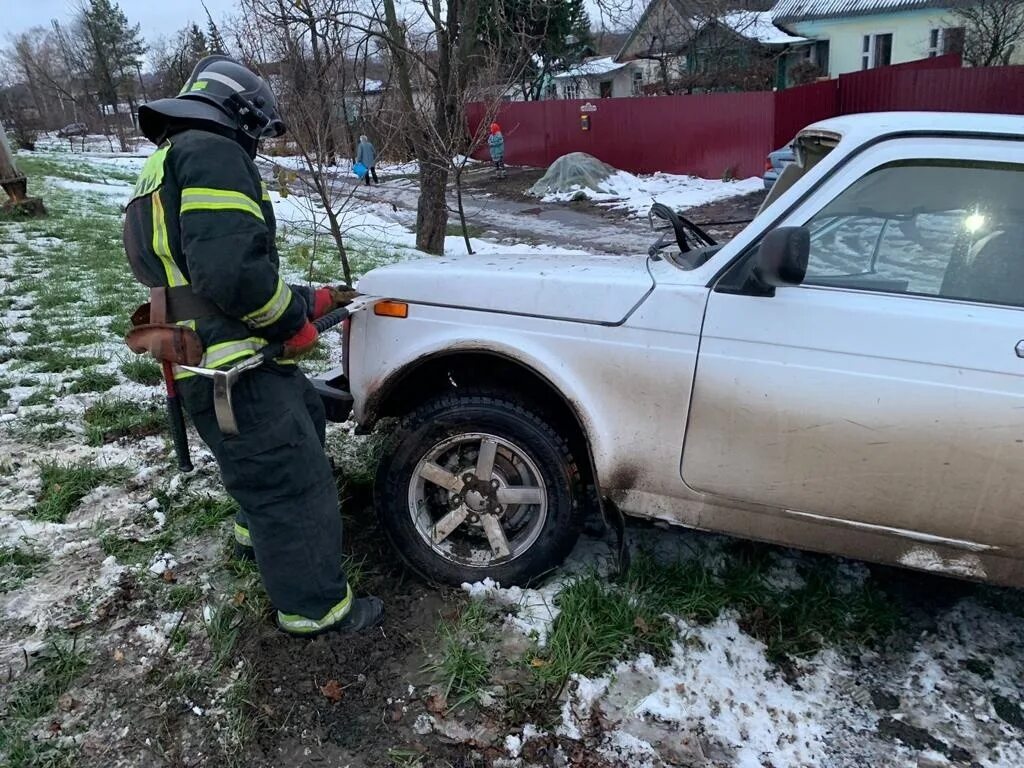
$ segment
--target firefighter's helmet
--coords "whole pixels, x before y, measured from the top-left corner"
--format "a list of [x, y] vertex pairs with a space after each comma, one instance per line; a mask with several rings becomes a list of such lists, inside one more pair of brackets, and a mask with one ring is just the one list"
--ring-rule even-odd
[[150, 141], [160, 142], [170, 122], [206, 121], [240, 131], [254, 141], [280, 136], [285, 133], [286, 127], [279, 114], [276, 99], [267, 81], [232, 59], [222, 55], [207, 56], [199, 62], [177, 97], [148, 102], [139, 108], [140, 129]]

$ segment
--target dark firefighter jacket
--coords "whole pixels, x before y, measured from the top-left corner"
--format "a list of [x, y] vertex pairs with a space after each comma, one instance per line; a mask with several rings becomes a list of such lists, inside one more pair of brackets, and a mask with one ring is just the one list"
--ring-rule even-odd
[[[275, 243], [276, 225], [272, 205], [254, 163], [236, 141], [212, 132], [190, 129], [173, 135], [147, 160], [126, 211], [124, 245], [135, 277], [148, 286], [190, 286], [195, 294], [214, 303], [221, 313], [188, 321], [200, 336], [206, 349], [202, 367], [221, 368], [255, 352], [269, 341], [284, 341], [300, 331], [313, 304], [309, 289], [288, 286], [279, 276], [279, 258]], [[177, 379], [193, 375], [179, 371]]]

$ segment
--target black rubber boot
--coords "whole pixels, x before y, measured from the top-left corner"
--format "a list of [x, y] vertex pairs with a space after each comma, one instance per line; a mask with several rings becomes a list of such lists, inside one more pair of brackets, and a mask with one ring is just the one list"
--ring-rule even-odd
[[243, 545], [237, 541], [233, 541], [233, 559], [240, 561], [246, 561], [251, 562], [255, 561], [255, 553], [253, 547]]
[[383, 619], [384, 611], [383, 601], [373, 595], [353, 600], [351, 610], [341, 619], [314, 632], [293, 632], [281, 627], [279, 621], [278, 626], [281, 631], [293, 637], [302, 637], [306, 638], [315, 637], [331, 633], [341, 633], [346, 634], [364, 631], [380, 624]]

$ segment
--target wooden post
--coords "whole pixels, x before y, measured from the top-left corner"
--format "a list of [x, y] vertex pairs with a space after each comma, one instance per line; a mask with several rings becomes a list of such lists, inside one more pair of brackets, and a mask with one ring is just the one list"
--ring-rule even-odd
[[41, 199], [27, 196], [27, 178], [19, 172], [15, 165], [12, 151], [2, 124], [0, 122], [0, 186], [9, 198], [1, 207], [4, 212], [24, 216], [32, 217], [45, 215], [46, 211]]

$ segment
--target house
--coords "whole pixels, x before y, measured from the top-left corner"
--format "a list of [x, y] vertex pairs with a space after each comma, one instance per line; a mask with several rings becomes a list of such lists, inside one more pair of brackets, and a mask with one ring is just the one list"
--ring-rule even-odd
[[[808, 59], [825, 75], [833, 77], [846, 73], [912, 61], [952, 53], [962, 53], [965, 42], [964, 22], [953, 9], [957, 0], [779, 0], [772, 10], [773, 22], [797, 35], [812, 39], [816, 44], [808, 50]], [[1020, 61], [1024, 45], [1017, 45], [1016, 60]]]
[[788, 64], [806, 58], [803, 49], [813, 46], [811, 41], [776, 26], [770, 13], [760, 3], [740, 1], [712, 6], [693, 0], [651, 0], [616, 57], [616, 62], [645, 61], [654, 64], [654, 77], [646, 86], [646, 91], [663, 93], [728, 90], [757, 90], [785, 86]]
[[644, 62], [620, 62], [609, 56], [588, 58], [579, 64], [562, 71], [551, 74], [544, 89], [544, 99], [589, 99], [643, 95], [643, 87], [649, 68]]

